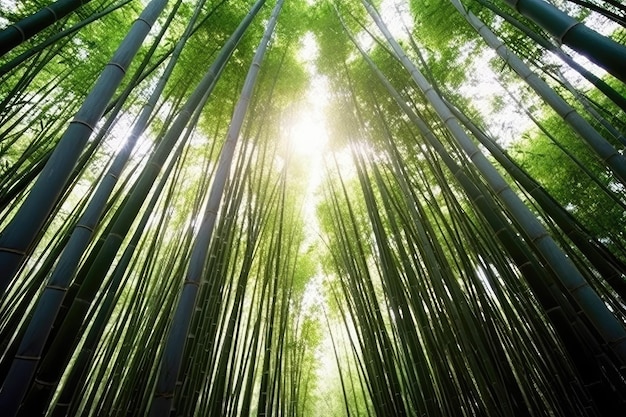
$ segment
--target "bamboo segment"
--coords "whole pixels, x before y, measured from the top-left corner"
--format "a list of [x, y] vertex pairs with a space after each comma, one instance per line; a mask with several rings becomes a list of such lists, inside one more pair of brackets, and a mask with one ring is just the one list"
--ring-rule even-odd
[[[466, 19], [483, 38], [513, 70], [551, 106], [580, 136], [597, 154], [601, 161], [609, 166], [619, 180], [626, 186], [626, 159], [581, 116], [552, 89], [534, 73], [491, 32], [474, 14], [469, 11], [457, 0], [451, 0], [452, 4]], [[626, 49], [623, 54], [626, 58]]]
[[611, 40], [601, 35], [544, 1], [540, 0], [504, 0], [507, 4], [537, 24], [552, 35], [560, 42], [570, 47], [588, 58], [593, 62], [602, 67], [623, 82], [626, 82], [626, 47]]
[[42, 30], [58, 21], [78, 8], [92, 0], [58, 0], [34, 14], [19, 21], [11, 25], [0, 32], [0, 57], [26, 40], [34, 36]]

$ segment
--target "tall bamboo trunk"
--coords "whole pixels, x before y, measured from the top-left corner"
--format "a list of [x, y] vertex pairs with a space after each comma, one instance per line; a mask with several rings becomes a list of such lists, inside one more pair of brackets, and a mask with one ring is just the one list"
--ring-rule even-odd
[[122, 243], [162, 167], [178, 141], [191, 116], [199, 105], [209, 96], [234, 50], [261, 5], [257, 5], [245, 18], [225, 44], [218, 56], [185, 104], [171, 127], [167, 132], [138, 179], [136, 185], [123, 206], [119, 209], [109, 233], [92, 260], [88, 263], [89, 267], [82, 283], [46, 355], [42, 360], [35, 382], [28, 395], [28, 403], [34, 408], [43, 407], [51, 393], [51, 388], [56, 385], [75, 343], [68, 344], [68, 340], [75, 341], [85, 315]]
[[626, 99], [613, 88], [600, 78], [588, 70], [578, 63], [569, 55], [556, 45], [546, 39], [532, 30], [514, 17], [500, 9], [489, 0], [475, 0], [497, 14], [547, 50], [553, 53], [569, 66], [590, 82], [626, 113]]
[[233, 157], [237, 142], [254, 89], [262, 61], [265, 55], [269, 41], [273, 33], [284, 0], [278, 0], [274, 9], [245, 80], [240, 97], [235, 109], [220, 156], [202, 221], [190, 259], [181, 294], [164, 350], [161, 368], [155, 391], [155, 396], [151, 405], [150, 416], [169, 416], [181, 365], [186, 336], [195, 306], [196, 299], [200, 286], [207, 255], [226, 182], [229, 176]]
[[[15, 360], [4, 382], [4, 386], [11, 387], [23, 386], [24, 381], [31, 379], [39, 361], [34, 359], [41, 357], [43, 350], [68, 287], [74, 276], [80, 260], [102, 215], [109, 197], [135, 145], [147, 126], [149, 119], [171, 73], [194, 24], [197, 16], [204, 2], [200, 0], [195, 14], [177, 45], [168, 65], [144, 107], [127, 140], [120, 150], [108, 171], [99, 185], [72, 233], [68, 242], [55, 267], [31, 317], [28, 327], [17, 351]], [[169, 23], [178, 9], [180, 0], [170, 15]], [[164, 25], [161, 35], [168, 26]]]
[[13, 218], [0, 235], [0, 291], [4, 292], [11, 283], [28, 254], [32, 249], [32, 244], [60, 195], [65, 189], [67, 181], [70, 176], [81, 153], [113, 94], [121, 82], [127, 69], [158, 16], [165, 7], [168, 0], [151, 0], [134, 24], [109, 63], [104, 69], [90, 93], [63, 135], [24, 202]]
[[0, 66], [0, 76], [4, 75], [22, 63], [51, 45], [67, 37], [72, 35], [84, 27], [97, 20], [128, 4], [134, 0], [123, 0], [120, 2], [110, 6], [104, 10], [98, 13], [92, 15], [80, 22], [67, 29], [54, 35], [42, 42], [25, 51], [8, 62]]
[[571, 106], [563, 99], [544, 81], [528, 68], [528, 66], [503, 44], [487, 26], [461, 4], [459, 0], [450, 0], [453, 5], [466, 20], [513, 70], [549, 105], [550, 105], [593, 150], [598, 156], [612, 171], [618, 180], [626, 186], [626, 159]]

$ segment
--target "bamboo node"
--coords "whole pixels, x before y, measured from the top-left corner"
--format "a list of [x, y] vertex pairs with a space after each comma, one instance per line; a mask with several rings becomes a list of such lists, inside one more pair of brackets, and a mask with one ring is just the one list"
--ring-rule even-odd
[[575, 27], [582, 24], [582, 23], [578, 21], [574, 21], [576, 22], [573, 22], [565, 29], [561, 35], [557, 37], [557, 39], [562, 45], [563, 41], [563, 40], [568, 33]]
[[451, 114], [448, 116], [444, 119], [443, 118], [443, 123], [446, 124], [450, 121], [452, 120], [456, 120], [456, 117], [452, 114]]
[[23, 41], [26, 39], [26, 35], [22, 28], [18, 25], [11, 25], [4, 30], [7, 30], [13, 28], [17, 30], [22, 38], [21, 41]]
[[501, 186], [502, 187], [496, 188], [494, 188], [495, 193], [499, 196], [505, 191], [509, 189], [510, 188], [506, 183]]
[[149, 27], [147, 28], [152, 28], [152, 23], [145, 19], [140, 16], [136, 20], [136, 22], [140, 22], [139, 21], [144, 23]]
[[90, 129], [93, 132], [95, 128], [93, 128], [95, 127], [86, 121], [74, 118], [70, 123], [70, 124], [74, 123], [83, 125]]
[[36, 378], [35, 381], [36, 384], [47, 387], [56, 387], [58, 383], [58, 381], [47, 382]]
[[506, 232], [508, 230], [504, 227], [502, 227], [497, 230], [496, 230], [494, 234], [495, 236], [499, 236], [501, 234]]
[[473, 157], [476, 155], [481, 153], [480, 150], [481, 149], [475, 148], [475, 149], [472, 153], [468, 152], [468, 158], [473, 161]]
[[75, 298], [75, 300], [74, 302], [78, 303], [88, 306], [92, 305], [91, 304], [91, 302], [85, 299], [81, 298]]
[[607, 162], [611, 159], [615, 157], [621, 157], [621, 154], [618, 153], [620, 152], [614, 151], [606, 157], [601, 159], [604, 161], [602, 162]]
[[609, 345], [613, 345], [622, 343], [626, 341], [626, 336], [623, 336], [616, 339], [609, 341]]
[[562, 118], [566, 120], [569, 116], [573, 114], [577, 114], [577, 113], [575, 109], [570, 107], [567, 112], [565, 112], [562, 116]]
[[174, 398], [174, 393], [172, 392], [165, 392], [161, 393], [155, 393], [155, 398]]
[[106, 65], [108, 66], [112, 66], [118, 68], [124, 74], [126, 74], [126, 68], [122, 65], [116, 62], [111, 61]]
[[59, 20], [58, 19], [58, 16], [54, 10], [50, 7], [45, 7], [44, 10], [46, 10], [50, 12], [53, 16], [55, 21]]
[[5, 247], [0, 247], [0, 251], [16, 254], [24, 256], [25, 254], [26, 256], [26, 252], [18, 249], [16, 249]]
[[546, 237], [549, 236], [547, 232], [542, 232], [544, 233], [541, 233], [535, 237], [531, 238], [531, 242], [535, 243], [541, 239]]
[[56, 290], [64, 292], [67, 292], [67, 287], [62, 286], [58, 285], [47, 285], [45, 288], [47, 289]]
[[22, 355], [15, 355], [15, 359], [18, 359], [32, 361], [39, 361], [41, 358], [41, 356]]
[[510, 57], [509, 50], [505, 44], [501, 42], [494, 48], [494, 49], [499, 56], [504, 59], [504, 60], [508, 65], [509, 63], [509, 59]]
[[83, 224], [78, 224], [74, 227], [79, 228], [80, 228], [88, 230], [89, 232], [93, 232], [94, 230], [93, 228]]
[[547, 316], [548, 315], [553, 312], [561, 310], [561, 307], [557, 305], [557, 306], [552, 307], [548, 309], [547, 308], [545, 312]]
[[568, 289], [570, 293], [573, 293], [587, 287], [589, 287], [588, 283], [584, 280], [579, 284], [573, 287]]

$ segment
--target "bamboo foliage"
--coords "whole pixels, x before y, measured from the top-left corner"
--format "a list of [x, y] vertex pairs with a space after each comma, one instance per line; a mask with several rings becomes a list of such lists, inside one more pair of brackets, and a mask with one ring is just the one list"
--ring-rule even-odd
[[[446, 325], [439, 327], [434, 323], [439, 323], [444, 318], [434, 319], [435, 318], [428, 319], [424, 319], [423, 325], [403, 323], [404, 320], [416, 320], [424, 315], [433, 314], [438, 311], [440, 311], [442, 315], [445, 311], [455, 310], [453, 306], [448, 306], [445, 308], [441, 305], [437, 306], [438, 300], [445, 300], [445, 297], [441, 298], [444, 293], [437, 293], [436, 297], [434, 293], [433, 296], [428, 298], [433, 301], [422, 301], [429, 304], [428, 310], [422, 311], [421, 315], [408, 315], [406, 311], [410, 311], [420, 305], [411, 304], [407, 305], [403, 303], [408, 302], [403, 300], [402, 292], [397, 292], [396, 286], [390, 282], [386, 284], [386, 279], [391, 279], [391, 277], [385, 278], [393, 270], [400, 266], [399, 264], [395, 267], [393, 267], [394, 263], [389, 264], [388, 261], [384, 261], [382, 251], [388, 252], [393, 247], [395, 252], [397, 249], [399, 259], [414, 259], [420, 253], [426, 253], [424, 251], [423, 244], [427, 244], [425, 240], [420, 246], [417, 242], [413, 250], [416, 252], [411, 255], [409, 251], [408, 253], [409, 248], [413, 247], [410, 242], [412, 241], [410, 235], [407, 236], [400, 233], [400, 229], [395, 227], [391, 223], [389, 227], [397, 233], [399, 234], [394, 237], [389, 236], [377, 238], [375, 241], [382, 245], [386, 242], [398, 242], [398, 244], [394, 244], [390, 247], [381, 246], [381, 262], [385, 262], [385, 266], [378, 266], [377, 270], [383, 282], [382, 285], [389, 285], [389, 288], [385, 290], [385, 294], [388, 294], [390, 307], [394, 313], [395, 320], [392, 316], [387, 320], [395, 321], [398, 328], [396, 337], [400, 337], [403, 342], [397, 344], [398, 354], [399, 358], [402, 358], [403, 355], [413, 355], [419, 352], [421, 357], [424, 351], [426, 356], [419, 360], [417, 358], [409, 356], [405, 359], [407, 363], [417, 363], [414, 361], [418, 361], [418, 363], [432, 361], [434, 366], [441, 363], [441, 360], [436, 360], [432, 357], [438, 355], [436, 346], [440, 345], [435, 342], [431, 347], [427, 346], [422, 346], [414, 350], [413, 354], [406, 346], [410, 340], [409, 335], [412, 329], [424, 329], [424, 331], [428, 328], [433, 328], [432, 331], [436, 332], [435, 335], [440, 331], [445, 332]], [[454, 392], [461, 390], [465, 393], [468, 393], [467, 388], [462, 385], [458, 386], [450, 386], [450, 392], [440, 392], [439, 394], [435, 393], [428, 395], [429, 400], [420, 396], [425, 394], [418, 391], [411, 392], [411, 388], [409, 386], [403, 387], [402, 394], [407, 397], [413, 398], [413, 401], [407, 400], [407, 404], [428, 404], [434, 402], [438, 402], [428, 410], [419, 410], [410, 412], [409, 414], [414, 414], [420, 412], [441, 413], [441, 415], [445, 415], [452, 410], [471, 409], [472, 405], [470, 404], [451, 404], [454, 397]], [[416, 274], [422, 277], [422, 282], [426, 283], [430, 282], [423, 270], [419, 270], [411, 272], [410, 270], [405, 270], [404, 268], [413, 268], [417, 265], [424, 265], [423, 268], [428, 268], [429, 263], [433, 262], [436, 264], [445, 260], [445, 256], [441, 257], [442, 253], [437, 257], [433, 252], [433, 256], [426, 258], [423, 262], [413, 263], [405, 262], [402, 268], [404, 269], [404, 272], [400, 272], [401, 275], [397, 276], [394, 280], [395, 282], [399, 277], [402, 281], [406, 280], [407, 294], [411, 294], [413, 297], [423, 292], [437, 291], [436, 286], [430, 290], [415, 291], [418, 290], [416, 286], [421, 281], [419, 280], [412, 281], [410, 277]], [[528, 392], [532, 392], [532, 386], [523, 390], [517, 400], [509, 399], [509, 396], [515, 398], [516, 389], [512, 386], [505, 392], [501, 392], [498, 394], [505, 397], [499, 398], [500, 404], [497, 408], [503, 409], [506, 405], [508, 401], [513, 401], [511, 409], [515, 410], [515, 401], [525, 401], [522, 399], [526, 397], [526, 401], [532, 401], [532, 395], [528, 395]], [[408, 219], [403, 220], [402, 224], [407, 231], [414, 228], [413, 224], [420, 228], [420, 225], [429, 224], [430, 220], [422, 218], [420, 222], [411, 223], [413, 222], [405, 223]], [[454, 293], [456, 294], [453, 298], [458, 307], [455, 308], [461, 308], [458, 304], [464, 298], [461, 294], [463, 293], [460, 288]], [[448, 272], [443, 276], [444, 280], [449, 283], [449, 285], [454, 283], [454, 281], [450, 282], [446, 279], [446, 276], [454, 276], [453, 270], [448, 267], [443, 269], [440, 263], [439, 267]], [[390, 198], [384, 194], [386, 189], [381, 189], [380, 201], [384, 202], [379, 204], [384, 204], [385, 201], [397, 201], [394, 199]], [[433, 386], [441, 388], [439, 389], [444, 389], [441, 383], [437, 383], [434, 381], [429, 381], [419, 385], [421, 386]], [[390, 210], [394, 210], [390, 207], [388, 205], [386, 211], [380, 208], [376, 210], [367, 210], [371, 217], [374, 213], [382, 212], [386, 213]], [[481, 410], [481, 412], [486, 412], [493, 407], [493, 404], [486, 403], [478, 406]], [[371, 162], [371, 169], [375, 171], [378, 170], [381, 165], [381, 160], [379, 159], [375, 162]], [[365, 297], [365, 295], [359, 295], [352, 290], [345, 290], [348, 294], [345, 296], [350, 297]], [[538, 413], [544, 405], [539, 402], [534, 405], [527, 404], [527, 406], [534, 408], [535, 406]], [[431, 368], [428, 373], [421, 376], [421, 378], [427, 377], [428, 374], [433, 375], [438, 375], [436, 370]], [[446, 375], [450, 372], [454, 374], [461, 371], [464, 368], [459, 368], [455, 371], [444, 371], [439, 377]], [[337, 219], [346, 219], [353, 218], [353, 216], [346, 216], [344, 213], [343, 215], [332, 216]], [[465, 245], [464, 249], [466, 252], [469, 248], [468, 243], [469, 245], [470, 240], [466, 240], [458, 243]], [[380, 231], [374, 233], [383, 233], [384, 228], [380, 226], [376, 226], [373, 223], [374, 230], [378, 230]], [[368, 372], [372, 372], [374, 373], [370, 376], [375, 380], [381, 377], [375, 372], [377, 371], [372, 370]], [[498, 357], [492, 353], [481, 356], [483, 362], [485, 358], [492, 357]], [[489, 398], [489, 395], [498, 395], [497, 393], [485, 394], [480, 394], [479, 398]], [[360, 325], [366, 328], [372, 324], [364, 320]], [[420, 378], [417, 376], [407, 376], [407, 381], [415, 381], [415, 378]], [[376, 221], [376, 224], [382, 220], [376, 216], [372, 218], [372, 222]], [[413, 369], [412, 367], [398, 366], [397, 369], [404, 369], [408, 370]], [[482, 314], [488, 314], [482, 309], [487, 307], [480, 303]], [[388, 187], [382, 182], [378, 181], [377, 183], [379, 188], [383, 186]], [[444, 340], [448, 340], [451, 334], [446, 334], [445, 336], [441, 335]], [[499, 373], [504, 377], [506, 368], [504, 369], [500, 369]], [[427, 335], [415, 339], [419, 346], [420, 341]], [[353, 240], [349, 238], [343, 241], [346, 245]], [[359, 344], [363, 347], [367, 346], [366, 342], [361, 341]], [[344, 248], [348, 254], [352, 252], [349, 247]], [[367, 181], [360, 180], [364, 187], [367, 185]], [[343, 268], [348, 266], [342, 262], [338, 261]], [[471, 313], [470, 315], [461, 315], [467, 318], [474, 317]], [[483, 298], [488, 294], [488, 290], [484, 290]], [[473, 346], [477, 346], [477, 340], [470, 344]], [[450, 406], [451, 408], [446, 412], [444, 406]], [[435, 284], [441, 280], [435, 280], [431, 285], [437, 285]], [[372, 188], [369, 191], [363, 190], [369, 194], [373, 192]], [[397, 162], [396, 166], [401, 167], [399, 161], [394, 161]], [[420, 186], [416, 187], [415, 183], [411, 185], [415, 188], [421, 188]], [[400, 305], [406, 305], [402, 309], [398, 309]], [[366, 347], [366, 353], [372, 350], [371, 346], [368, 350]], [[495, 345], [491, 345], [491, 349], [496, 348], [497, 344]], [[544, 381], [543, 384], [550, 384], [550, 381]], [[417, 234], [412, 234], [413, 238], [417, 238]], [[462, 269], [458, 272], [467, 271], [467, 269]], [[558, 403], [552, 406], [561, 407]], [[391, 217], [388, 221], [393, 222], [394, 220]], [[383, 180], [381, 176], [378, 176], [379, 180]], [[397, 211], [401, 209], [401, 207], [396, 207]], [[360, 315], [353, 315], [356, 317], [363, 317]], [[456, 378], [463, 378], [460, 374]], [[395, 413], [398, 407], [402, 406], [397, 404]], [[393, 309], [394, 304], [399, 306]], [[384, 257], [392, 256], [390, 253]], [[484, 252], [480, 255], [487, 256]], [[480, 376], [474, 375], [473, 378], [476, 378]], [[404, 174], [405, 176], [408, 174], [405, 170]], [[336, 191], [328, 191], [332, 193], [336, 193]], [[401, 221], [399, 217], [395, 221]], [[431, 307], [430, 303], [436, 303]], [[456, 383], [462, 383], [459, 379]], [[399, 401], [396, 394], [396, 402]], [[364, 360], [367, 364], [370, 361]], [[391, 191], [387, 187], [387, 192]], [[373, 194], [370, 198], [375, 198]], [[363, 280], [362, 276], [359, 280], [359, 281]], [[422, 216], [427, 214], [423, 212]], [[399, 317], [404, 318], [401, 321]], [[397, 359], [398, 361], [402, 361], [402, 359]], [[373, 200], [371, 204], [375, 204]], [[414, 212], [416, 216], [418, 212]], [[409, 216], [408, 212], [405, 216]], [[417, 229], [414, 233], [418, 233]], [[430, 233], [434, 233], [433, 229]], [[480, 242], [476, 242], [473, 244], [477, 244]], [[568, 380], [566, 376], [564, 380]], [[408, 207], [402, 209], [406, 210]], [[468, 292], [472, 287], [470, 286]], [[350, 220], [346, 220], [347, 223]], [[468, 233], [472, 233], [470, 230]], [[429, 349], [435, 349], [432, 351]], [[468, 356], [464, 355], [462, 356], [466, 357]], [[422, 367], [418, 367], [419, 370]], [[492, 376], [488, 378], [494, 378]], [[375, 401], [377, 404], [379, 401]], [[380, 413], [385, 411], [379, 411]], [[407, 168], [402, 168], [406, 170]], [[419, 247], [422, 249], [417, 249]], [[456, 252], [460, 254], [461, 252]], [[348, 258], [343, 258], [347, 260]], [[459, 341], [458, 343], [463, 343]], [[404, 195], [408, 196], [409, 194]]]
[[619, 93], [603, 80], [578, 63], [569, 55], [556, 45], [533, 31], [527, 26], [511, 15], [498, 8], [491, 2], [484, 0], [478, 0], [479, 3], [493, 11], [503, 18], [512, 25], [517, 28], [536, 43], [557, 56], [571, 68], [580, 74], [608, 97], [623, 110], [626, 110], [626, 103], [623, 98]]
[[452, 0], [453, 5], [467, 20], [491, 47], [544, 99], [546, 103], [550, 104], [560, 116], [564, 118], [572, 127], [596, 152], [601, 160], [611, 167], [618, 179], [623, 182], [626, 180], [626, 174], [623, 170], [626, 164], [619, 152], [584, 120], [577, 112], [555, 93], [520, 60], [515, 54], [511, 53], [477, 17], [463, 7], [459, 1]]
[[[366, 8], [385, 36], [396, 54], [410, 73], [414, 80], [432, 104], [439, 116], [444, 122], [469, 158], [476, 164], [494, 191], [511, 212], [528, 237], [539, 248], [540, 254], [555, 271], [558, 277], [569, 290], [597, 328], [604, 336], [607, 343], [614, 344], [615, 353], [620, 357], [624, 357], [625, 352], [619, 353], [622, 349], [619, 345], [623, 337], [619, 335], [624, 332], [624, 326], [604, 306], [601, 300], [570, 261], [563, 254], [540, 223], [536, 219], [482, 154], [463, 130], [460, 125], [428, 82], [406, 55], [399, 45], [395, 41], [371, 4], [364, 2]], [[583, 287], [589, 290], [582, 291]]]
[[[18, 384], [13, 374], [17, 374], [21, 378], [30, 379], [35, 370], [36, 362], [29, 364], [29, 372], [20, 365], [20, 360], [31, 357], [37, 357], [41, 355], [47, 336], [51, 329], [63, 296], [74, 276], [80, 257], [87, 247], [91, 237], [91, 233], [95, 228], [107, 201], [136, 142], [145, 129], [149, 118], [172, 70], [174, 65], [169, 65], [160, 79], [151, 97], [146, 104], [135, 125], [126, 145], [117, 155], [76, 225], [54, 270], [37, 306], [41, 306], [33, 312], [31, 323], [24, 336], [16, 353], [16, 359], [6, 378], [6, 383], [15, 389]], [[184, 36], [173, 55], [171, 63], [174, 64], [186, 38]], [[26, 386], [28, 384], [23, 383], [18, 385]], [[187, 36], [191, 27], [188, 27]], [[191, 24], [195, 23], [193, 18]]]
[[[481, 20], [459, 1], [275, 1], [152, 1], [131, 31], [132, 49], [118, 48], [127, 77], [113, 64], [97, 80], [105, 58], [95, 50], [114, 50], [120, 38], [116, 33], [136, 3], [123, 1], [90, 3], [39, 34], [0, 62], [0, 241], [5, 248], [0, 263], [6, 289], [0, 302], [0, 402], [4, 415], [91, 416], [165, 415], [528, 416], [603, 416], [626, 411], [625, 356], [625, 244], [622, 233], [599, 213], [580, 215], [564, 196], [553, 192], [540, 170], [530, 170], [521, 144], [508, 145], [498, 140], [498, 109], [492, 115], [464, 92], [470, 79], [454, 67], [488, 55], [486, 41], [506, 63], [489, 63], [512, 98], [502, 98], [536, 123], [524, 136], [547, 135], [556, 149], [540, 148], [545, 159], [562, 153], [576, 172], [572, 181], [595, 183], [593, 193], [612, 214], [623, 211], [623, 90], [613, 78], [596, 76], [554, 44], [529, 20], [504, 13], [496, 3], [481, 1]], [[598, 91], [586, 89], [544, 53], [545, 48], [590, 81]], [[623, 10], [613, 0], [591, 7], [617, 23]], [[331, 140], [323, 150], [302, 150], [324, 131]], [[74, 136], [73, 131], [85, 112], [93, 129]], [[562, 138], [579, 135], [591, 148], [573, 147]], [[509, 68], [540, 94], [531, 97]], [[23, 5], [37, 13], [39, 0]], [[326, 106], [323, 123], [318, 100]]]
[[[420, 121], [415, 119], [415, 116], [410, 115], [414, 112], [408, 108], [407, 103], [407, 98], [401, 98], [397, 92], [395, 92], [395, 97], [399, 105], [404, 109], [405, 113], [411, 117], [412, 120], [416, 120], [415, 123], [419, 125]], [[586, 394], [587, 400], [584, 401], [589, 401], [589, 396], [590, 394], [599, 398], [607, 398], [603, 395], [607, 392], [603, 393], [598, 391], [592, 390], [592, 392]], [[437, 149], [436, 145], [441, 147], [441, 144], [437, 145], [433, 140], [435, 140], [431, 133], [426, 132], [425, 134], [428, 139], [429, 137], [429, 142]], [[567, 338], [571, 336], [571, 330], [564, 328], [565, 333], [563, 335], [564, 340], [567, 341]], [[376, 167], [380, 166], [380, 157], [377, 157], [376, 160], [377, 162], [373, 163], [373, 168], [371, 169], [376, 169]], [[528, 391], [520, 396], [520, 398], [525, 398], [526, 402], [527, 400], [533, 397], [528, 395]], [[394, 198], [388, 198], [383, 196], [382, 199], [383, 202], [390, 201], [398, 201]], [[454, 168], [454, 165], [448, 165], [454, 173], [458, 172], [459, 168]], [[402, 153], [397, 153], [396, 156], [398, 158], [402, 158], [402, 155], [407, 152], [404, 148]], [[487, 218], [491, 220], [490, 217], [493, 217], [493, 214], [489, 215], [490, 211], [494, 209], [490, 209], [484, 212], [487, 213]], [[576, 356], [578, 348], [574, 346], [574, 350], [571, 351], [572, 355]], [[560, 320], [556, 315], [553, 322], [556, 326]], [[579, 363], [579, 369], [584, 369], [585, 367], [584, 363], [584, 359], [583, 362]], [[357, 125], [362, 126], [368, 126], [369, 123], [358, 122]], [[585, 377], [586, 378], [590, 377], [594, 378], [598, 378], [599, 376], [597, 373], [596, 376], [590, 376], [588, 372], [587, 373]], [[583, 333], [583, 337], [579, 340], [584, 340], [589, 341], [588, 334], [585, 337]], [[546, 301], [541, 294], [538, 294], [542, 303]], [[575, 407], [586, 407], [585, 402], [583, 402]], [[519, 264], [523, 269], [523, 265], [529, 266], [525, 262], [527, 261], [523, 261]], [[370, 213], [374, 212], [378, 212], [381, 210], [379, 209], [368, 210]], [[614, 406], [621, 407], [621, 406], [617, 404], [622, 404], [619, 399], [618, 402], [614, 403]], [[390, 239], [386, 237], [379, 239], [384, 242]], [[479, 198], [473, 197], [472, 198], [473, 201], [481, 201]], [[441, 157], [445, 159], [445, 150], [444, 153], [440, 153]], [[401, 255], [400, 258], [402, 259], [406, 259], [406, 255]], [[611, 409], [610, 407], [604, 409], [606, 413]], [[339, 217], [346, 218], [346, 215], [336, 215]], [[362, 181], [362, 185], [367, 183], [370, 181]], [[408, 195], [409, 191], [404, 191], [404, 195]], [[501, 230], [501, 227], [497, 227], [493, 230]], [[512, 403], [514, 404], [519, 404], [519, 400]], [[381, 268], [382, 272], [389, 268]], [[388, 83], [386, 88], [392, 88]], [[496, 233], [499, 235], [503, 232], [500, 231]], [[443, 184], [440, 180], [437, 184]], [[352, 252], [351, 250], [347, 249], [348, 253]], [[598, 288], [598, 291], [604, 291], [600, 288]], [[369, 58], [366, 56], [363, 57], [367, 60]], [[562, 290], [556, 289], [557, 293]], [[389, 93], [394, 93], [391, 89]], [[402, 244], [406, 247], [406, 242]], [[554, 397], [558, 399], [558, 394]], [[570, 317], [573, 317], [570, 311]], [[512, 410], [515, 410], [515, 407], [512, 407]], [[424, 252], [423, 248], [420, 252]], [[529, 391], [533, 391], [531, 387]], [[536, 410], [540, 410], [539, 406]], [[530, 280], [531, 275], [528, 275]], [[384, 78], [380, 80], [385, 81]], [[599, 364], [598, 364], [598, 366], [604, 366]], [[606, 276], [610, 276], [613, 272], [612, 273]], [[548, 310], [552, 311], [549, 307]], [[408, 190], [406, 187], [404, 190]], [[484, 199], [484, 196], [480, 198]], [[579, 388], [583, 386], [579, 385]], [[443, 149], [442, 147], [438, 149]], [[419, 223], [422, 224], [423, 221]], [[461, 224], [456, 224], [459, 226]], [[586, 356], [589, 358], [591, 356]], [[565, 376], [565, 381], [567, 378]], [[532, 273], [536, 274], [537, 272]], [[371, 64], [371, 60], [369, 63]], [[470, 191], [466, 189], [468, 192]], [[359, 222], [361, 221], [357, 221], [357, 223]], [[384, 255], [380, 255], [381, 257]], [[550, 304], [546, 304], [546, 306], [548, 305]], [[570, 309], [573, 307], [569, 307]], [[570, 336], [566, 336], [569, 334]], [[358, 344], [362, 344], [362, 342]], [[597, 347], [600, 345], [596, 345]], [[349, 241], [349, 239], [346, 240]], [[586, 354], [589, 355], [589, 353]], [[458, 177], [461, 178], [463, 177]], [[539, 270], [534, 270], [537, 271]], [[405, 333], [400, 333], [403, 334]], [[561, 342], [556, 342], [559, 343]], [[602, 402], [597, 402], [600, 403]], [[536, 411], [539, 412], [541, 411]]]

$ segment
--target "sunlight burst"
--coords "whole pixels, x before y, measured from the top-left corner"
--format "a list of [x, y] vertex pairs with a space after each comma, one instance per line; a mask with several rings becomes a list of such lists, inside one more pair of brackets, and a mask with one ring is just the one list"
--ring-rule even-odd
[[324, 77], [318, 74], [313, 63], [318, 53], [317, 45], [313, 35], [309, 33], [304, 36], [302, 47], [299, 54], [305, 65], [310, 76], [310, 87], [296, 111], [290, 127], [290, 138], [289, 143], [296, 155], [308, 157], [312, 163], [321, 157], [328, 140], [325, 119], [325, 108], [329, 100], [329, 95], [327, 81]]
[[313, 158], [318, 158], [323, 152], [328, 140], [328, 138], [324, 121], [316, 111], [314, 114], [309, 115], [301, 114], [293, 126], [290, 138], [290, 144], [294, 152], [300, 156], [305, 156]]

